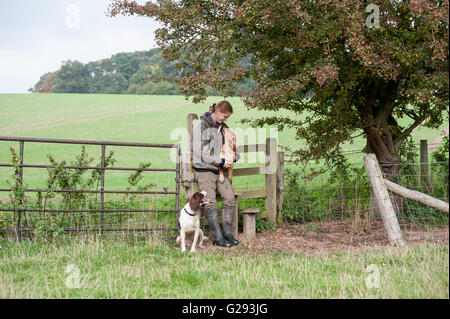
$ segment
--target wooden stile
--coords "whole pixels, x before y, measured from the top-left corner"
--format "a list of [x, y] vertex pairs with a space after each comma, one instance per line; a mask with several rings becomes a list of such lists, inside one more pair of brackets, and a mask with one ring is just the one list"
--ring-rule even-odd
[[[265, 189], [241, 190], [234, 190], [237, 204], [239, 199], [265, 198], [265, 212], [262, 214], [258, 211], [260, 217], [275, 223], [281, 220], [283, 181], [284, 165], [284, 153], [277, 153], [277, 140], [274, 138], [266, 138], [266, 144], [238, 145], [238, 152], [240, 153], [264, 151], [266, 156], [266, 162], [264, 166], [238, 168], [234, 168], [233, 172], [233, 176], [247, 176], [265, 174]], [[198, 183], [194, 181], [194, 177], [192, 167], [192, 142], [191, 138], [193, 129], [193, 121], [198, 119], [198, 115], [190, 112], [187, 116], [187, 125], [189, 150], [182, 155], [182, 180], [186, 198], [198, 190]], [[255, 213], [251, 214], [242, 213], [236, 206], [236, 210], [233, 225], [233, 234], [236, 238], [238, 234], [238, 217], [240, 213], [244, 216], [248, 215], [245, 222], [246, 227], [256, 227], [255, 220]], [[217, 193], [217, 201], [222, 200], [221, 196]]]

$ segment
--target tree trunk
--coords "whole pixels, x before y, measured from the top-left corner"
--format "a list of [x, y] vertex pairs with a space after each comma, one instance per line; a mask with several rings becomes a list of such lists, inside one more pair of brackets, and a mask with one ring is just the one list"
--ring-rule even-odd
[[[399, 174], [399, 166], [400, 162], [399, 160], [394, 163], [393, 163], [388, 166], [382, 165], [384, 166], [380, 166], [382, 172], [385, 179], [396, 182], [397, 178]], [[404, 209], [404, 201], [403, 197], [400, 196], [389, 191], [388, 193], [389, 193], [394, 209], [397, 215], [403, 213]]]
[[[390, 155], [393, 153], [381, 152], [377, 152], [377, 148], [373, 147], [371, 141], [370, 137], [368, 135], [367, 139], [366, 150], [367, 154], [370, 153], [374, 153], [376, 156], [381, 170], [385, 179], [396, 182], [397, 178], [399, 174], [400, 162], [399, 157]], [[396, 214], [403, 213], [404, 209], [404, 199], [400, 196], [388, 191]], [[370, 206], [369, 205], [371, 218], [376, 218], [380, 217], [378, 206], [374, 199], [372, 195], [372, 191], [371, 189]]]
[[[401, 128], [395, 119], [392, 114], [395, 104], [399, 83], [396, 81], [375, 81], [368, 84], [366, 95], [365, 103], [360, 106], [359, 110], [363, 127], [367, 140], [366, 152], [375, 154], [381, 170], [386, 179], [395, 181], [399, 173], [399, 168], [400, 160], [398, 156], [401, 140], [397, 141], [398, 137], [402, 135]], [[397, 214], [403, 211], [403, 199], [400, 197], [389, 192], [395, 210]], [[371, 204], [371, 208], [375, 206]]]

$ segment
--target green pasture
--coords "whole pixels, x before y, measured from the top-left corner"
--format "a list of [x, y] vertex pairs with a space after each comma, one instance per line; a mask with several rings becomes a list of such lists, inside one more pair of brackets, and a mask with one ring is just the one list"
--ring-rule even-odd
[[[0, 136], [29, 137], [68, 139], [158, 143], [181, 143], [184, 149], [185, 141], [181, 134], [186, 126], [186, 113], [203, 114], [212, 103], [219, 101], [221, 97], [209, 97], [205, 103], [195, 104], [187, 100], [182, 96], [162, 96], [89, 94], [0, 94]], [[173, 150], [168, 149], [116, 147], [107, 147], [105, 152], [114, 151], [115, 167], [136, 167], [142, 162], [151, 162], [151, 168], [175, 168]], [[24, 162], [28, 164], [48, 164], [48, 153], [58, 160], [73, 161], [81, 151], [81, 145], [25, 143]], [[235, 113], [226, 123], [232, 128], [246, 130], [249, 126], [241, 125], [240, 120], [244, 118], [258, 118], [274, 114], [273, 112], [248, 110], [239, 98], [230, 98]], [[115, 171], [107, 171], [105, 185], [106, 189], [126, 189], [129, 172]], [[24, 172], [24, 182], [29, 187], [44, 187], [47, 174], [44, 169], [26, 168]], [[152, 182], [160, 187], [174, 187], [175, 173], [145, 173], [145, 178], [142, 183]], [[262, 187], [264, 182], [262, 176], [236, 178], [235, 188], [249, 188]], [[277, 134], [280, 146], [294, 147], [302, 141], [296, 141], [294, 130], [287, 129]], [[413, 133], [414, 140], [426, 139], [430, 142], [439, 134], [440, 130], [434, 130], [419, 126]], [[10, 145], [19, 151], [19, 142], [0, 142], [0, 163], [10, 163]], [[86, 146], [88, 153], [93, 159], [92, 166], [100, 164], [101, 146]], [[238, 163], [237, 167], [261, 165], [261, 154], [249, 159], [248, 154]], [[359, 137], [355, 142], [344, 146], [344, 150], [362, 150], [365, 144], [364, 137]], [[0, 168], [0, 188], [7, 188], [6, 180], [13, 171], [8, 168]], [[264, 142], [265, 138], [270, 136], [270, 128], [256, 132], [257, 142]], [[362, 154], [350, 154], [349, 159], [353, 162], [360, 162]], [[295, 113], [287, 111], [275, 112], [281, 116], [297, 117]], [[247, 138], [243, 143], [248, 145]]]
[[[218, 100], [218, 98], [210, 98], [205, 104], [194, 104], [186, 100], [181, 96], [96, 95], [68, 94], [17, 95], [0, 95], [0, 136], [36, 137], [47, 138], [157, 143], [186, 143], [182, 135], [186, 125], [186, 114], [192, 112], [200, 114], [207, 110], [209, 105]], [[113, 150], [116, 161], [115, 167], [136, 167], [142, 162], [152, 162], [151, 168], [175, 168], [174, 156], [175, 152], [171, 149], [157, 148], [119, 147], [106, 147], [106, 154]], [[72, 161], [81, 151], [81, 145], [25, 143], [24, 163], [48, 164], [47, 154], [51, 154], [58, 160]], [[45, 169], [24, 169], [24, 181], [31, 187], [43, 187], [46, 177]], [[106, 175], [105, 187], [123, 188], [127, 185], [126, 178], [130, 173], [110, 170]], [[240, 127], [239, 120], [252, 112], [246, 111], [240, 99], [231, 99], [236, 111], [228, 123], [232, 127]], [[151, 173], [146, 176], [153, 182], [162, 186], [174, 186], [175, 173]], [[9, 145], [19, 151], [19, 142], [0, 142], [0, 163], [10, 163]], [[86, 146], [89, 156], [94, 157], [93, 166], [99, 164], [101, 152], [100, 146]], [[6, 187], [5, 178], [12, 173], [12, 169], [0, 168], [0, 187]]]
[[[0, 236], [0, 298], [448, 298], [448, 245], [422, 244], [415, 246], [374, 248], [369, 250], [314, 254], [292, 253], [256, 253], [249, 247], [241, 245], [228, 249], [208, 249], [192, 254], [182, 254], [174, 243], [172, 232], [153, 236], [132, 234], [119, 235], [110, 233], [101, 242], [95, 235], [91, 238], [55, 237], [53, 241], [39, 240], [24, 240], [19, 244]], [[0, 136], [27, 137], [157, 143], [185, 143], [179, 133], [186, 127], [186, 113], [202, 113], [221, 97], [212, 97], [202, 104], [194, 104], [179, 96], [99, 95], [66, 94], [2, 94], [0, 98]], [[122, 215], [120, 210], [124, 204], [128, 208], [165, 209], [174, 207], [174, 197], [152, 197], [139, 195], [135, 199], [120, 202], [120, 198], [106, 198], [105, 208], [117, 209], [119, 214], [109, 214], [104, 223], [115, 225], [118, 218], [126, 218], [123, 227], [167, 226], [167, 220], [172, 227], [173, 214], [156, 214], [156, 218], [148, 219], [146, 214]], [[136, 166], [143, 162], [151, 162], [151, 168], [175, 168], [175, 163], [171, 161], [171, 151], [166, 149], [107, 147], [105, 152], [114, 151], [115, 167]], [[81, 145], [25, 143], [24, 164], [48, 164], [49, 153], [58, 161], [72, 162], [81, 151]], [[246, 109], [239, 98], [230, 98], [235, 113], [227, 122], [230, 127], [247, 129], [240, 124], [240, 119], [262, 117], [271, 113]], [[174, 188], [175, 174], [151, 172], [145, 174], [141, 184], [155, 183], [155, 189]], [[27, 168], [24, 172], [24, 184], [30, 188], [44, 188], [48, 175], [46, 170]], [[129, 172], [107, 171], [104, 189], [127, 189]], [[264, 187], [264, 175], [233, 178], [233, 187], [253, 189]], [[414, 131], [413, 138], [417, 143], [422, 139], [433, 140], [447, 124], [437, 130], [420, 127]], [[0, 163], [11, 163], [10, 145], [19, 153], [19, 142], [0, 142]], [[278, 133], [279, 145], [292, 147], [300, 143], [291, 129]], [[92, 167], [100, 163], [101, 146], [87, 146], [86, 150], [92, 159]], [[11, 181], [12, 168], [0, 168], [0, 188], [9, 188], [7, 181]], [[361, 150], [366, 142], [360, 136], [353, 144], [345, 145], [345, 150]], [[301, 202], [295, 189], [285, 196], [285, 203]], [[250, 203], [239, 203], [240, 207], [264, 207], [264, 200], [255, 199]], [[362, 164], [362, 154], [353, 154], [348, 156], [351, 162]], [[379, 273], [375, 287], [371, 286], [374, 264]], [[246, 155], [237, 167], [254, 166], [262, 163], [248, 163]], [[9, 205], [7, 192], [0, 194], [0, 205]], [[48, 218], [57, 224], [65, 216], [47, 214]], [[89, 228], [97, 225], [97, 215], [93, 215], [92, 220], [85, 219]], [[0, 223], [14, 217], [12, 213], [0, 214]], [[41, 231], [48, 231], [61, 225], [41, 225]], [[292, 117], [296, 114], [285, 111], [276, 114]], [[328, 193], [322, 192], [318, 198], [327, 200]], [[269, 127], [264, 134], [269, 138]], [[79, 273], [78, 280], [72, 275]], [[295, 168], [287, 163], [286, 167]]]

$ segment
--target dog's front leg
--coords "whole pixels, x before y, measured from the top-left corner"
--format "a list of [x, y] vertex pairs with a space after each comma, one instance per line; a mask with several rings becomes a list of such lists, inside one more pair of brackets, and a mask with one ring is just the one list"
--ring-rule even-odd
[[184, 230], [182, 230], [180, 231], [181, 241], [181, 251], [184, 252], [186, 251], [185, 240], [185, 235], [186, 235]]
[[199, 229], [198, 227], [195, 231], [193, 240], [190, 252], [195, 252], [195, 247], [196, 249], [197, 242], [199, 235], [200, 231], [199, 233]]

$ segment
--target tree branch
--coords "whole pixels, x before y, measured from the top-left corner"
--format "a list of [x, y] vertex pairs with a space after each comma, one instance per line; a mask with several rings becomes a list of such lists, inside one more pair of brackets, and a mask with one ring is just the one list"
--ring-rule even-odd
[[412, 111], [409, 111], [405, 109], [405, 110], [402, 111], [406, 114], [404, 115], [406, 115], [410, 118], [414, 120], [417, 120], [418, 116]]
[[412, 131], [424, 121], [427, 117], [428, 116], [422, 115], [421, 117], [417, 118], [413, 124], [402, 132], [395, 140], [394, 143], [395, 150], [398, 151], [404, 140], [410, 135]]

